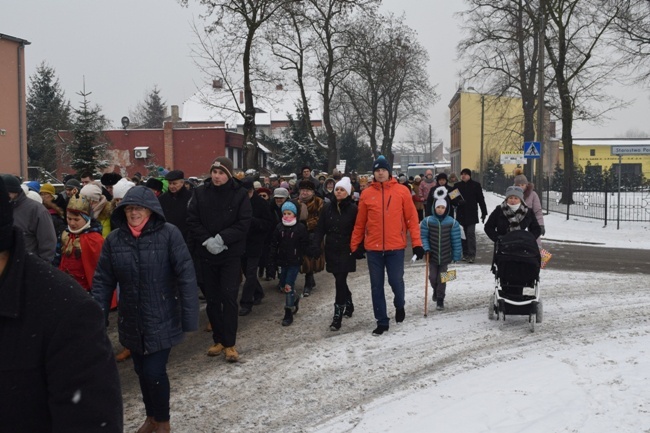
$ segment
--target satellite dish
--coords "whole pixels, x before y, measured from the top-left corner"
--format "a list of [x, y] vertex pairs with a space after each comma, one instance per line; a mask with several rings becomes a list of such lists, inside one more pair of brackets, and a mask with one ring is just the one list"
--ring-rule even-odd
[[124, 129], [125, 129], [129, 126], [130, 122], [129, 118], [127, 116], [123, 116], [121, 119], [121, 123]]

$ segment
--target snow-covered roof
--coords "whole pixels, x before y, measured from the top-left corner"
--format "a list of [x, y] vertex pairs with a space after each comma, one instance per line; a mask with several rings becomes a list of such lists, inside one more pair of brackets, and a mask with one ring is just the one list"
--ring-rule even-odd
[[[243, 125], [243, 117], [239, 114], [239, 110], [244, 110], [244, 104], [240, 102], [240, 89], [234, 91], [235, 96], [226, 88], [216, 89], [211, 86], [205, 86], [185, 101], [183, 105], [182, 118], [184, 122], [224, 122], [230, 127]], [[257, 110], [255, 118], [257, 125], [269, 125], [273, 122], [288, 122], [288, 114], [295, 116], [297, 104], [302, 103], [299, 89], [283, 89], [273, 88], [267, 91], [262, 89], [254, 94], [254, 103]], [[317, 91], [306, 91], [310, 106], [311, 121], [321, 121], [321, 98]]]
[[582, 146], [626, 146], [643, 145], [650, 146], [650, 138], [573, 138], [573, 145]]

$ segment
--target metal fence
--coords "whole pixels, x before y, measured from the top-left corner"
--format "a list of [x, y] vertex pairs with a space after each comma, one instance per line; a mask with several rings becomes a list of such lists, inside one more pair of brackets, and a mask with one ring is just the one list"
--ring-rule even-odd
[[[640, 188], [634, 191], [618, 191], [616, 187], [612, 189], [608, 184], [604, 183], [601, 191], [589, 190], [577, 190], [573, 192], [573, 204], [569, 205], [560, 202], [563, 193], [549, 188], [549, 183], [546, 179], [542, 194], [540, 198], [544, 211], [565, 214], [567, 218], [574, 216], [603, 220], [605, 225], [622, 222], [650, 222], [650, 188]], [[499, 195], [503, 195], [507, 187], [513, 184], [513, 177], [499, 177], [485, 187]]]

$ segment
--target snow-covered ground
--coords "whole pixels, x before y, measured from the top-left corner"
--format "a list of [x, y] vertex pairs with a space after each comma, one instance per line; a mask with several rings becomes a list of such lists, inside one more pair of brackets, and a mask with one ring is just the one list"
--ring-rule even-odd
[[[562, 272], [551, 265], [541, 273], [544, 321], [531, 333], [527, 317], [513, 316], [504, 321], [487, 320], [488, 300], [495, 286], [488, 265], [458, 263], [458, 279], [448, 284], [445, 312], [431, 310], [424, 318], [424, 263], [408, 265], [405, 273], [407, 318], [402, 324], [391, 323], [390, 331], [378, 338], [370, 335], [374, 325], [366, 267], [363, 261], [349, 279], [357, 310], [338, 333], [329, 331], [334, 295], [332, 276], [322, 273], [316, 275], [317, 289], [301, 302], [301, 309], [291, 327], [281, 327], [282, 296], [265, 282], [267, 296], [251, 315], [241, 319], [237, 345], [243, 361], [232, 365], [203, 354], [211, 342], [207, 333], [198, 333], [173, 350], [169, 368], [172, 389], [172, 424], [175, 432], [533, 432], [650, 432], [650, 353], [650, 272], [626, 275], [609, 272]], [[608, 248], [627, 247], [648, 249], [648, 226], [628, 223], [618, 232], [595, 221], [570, 219], [552, 215], [546, 216], [549, 250], [553, 240], [599, 243]], [[145, 417], [134, 377], [123, 368], [126, 431], [135, 430]], [[502, 198], [487, 194], [490, 211]], [[393, 297], [387, 285], [389, 306]]]

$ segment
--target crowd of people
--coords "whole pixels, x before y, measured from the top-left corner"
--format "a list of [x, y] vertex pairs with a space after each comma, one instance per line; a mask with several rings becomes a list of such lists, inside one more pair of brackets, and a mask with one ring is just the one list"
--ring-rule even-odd
[[[259, 280], [277, 280], [276, 289], [284, 294], [282, 326], [291, 326], [303, 300], [317, 288], [316, 274], [324, 270], [335, 278], [331, 331], [340, 331], [344, 317], [352, 318], [355, 307], [347, 277], [357, 269], [357, 260], [367, 259], [372, 306], [376, 323], [372, 336], [380, 336], [389, 330], [391, 319], [398, 323], [405, 320], [404, 263], [409, 242], [415, 259], [427, 258], [429, 277], [438, 310], [443, 310], [447, 284], [440, 279], [450, 263], [464, 260], [473, 264], [476, 254], [476, 224], [488, 216], [481, 185], [472, 179], [470, 169], [462, 169], [460, 180], [453, 174], [426, 172], [412, 179], [394, 175], [389, 162], [382, 155], [373, 163], [372, 176], [312, 174], [310, 166], [303, 167], [299, 176], [246, 176], [226, 157], [217, 157], [209, 167], [209, 176], [202, 182], [187, 178], [182, 170], [172, 170], [144, 181], [139, 173], [128, 178], [109, 172], [96, 179], [90, 172], [66, 179], [63, 192], [57, 193], [52, 183], [24, 182], [7, 173], [0, 178], [0, 290], [12, 283], [11, 290], [0, 291], [0, 298], [14, 301], [0, 307], [0, 336], [8, 335], [4, 328], [16, 331], [16, 341], [37, 327], [64, 322], [71, 306], [47, 313], [41, 299], [52, 297], [52, 291], [63, 290], [79, 309], [61, 331], [57, 325], [39, 335], [44, 341], [32, 350], [42, 391], [29, 406], [47, 402], [49, 409], [35, 408], [27, 413], [50, 410], [50, 415], [18, 420], [8, 408], [27, 398], [23, 389], [0, 396], [0, 425], [8, 419], [27, 430], [66, 430], [64, 417], [88, 408], [71, 406], [69, 393], [73, 388], [101, 392], [122, 407], [115, 362], [131, 358], [138, 378], [147, 417], [137, 433], [170, 432], [170, 384], [166, 369], [171, 349], [183, 340], [184, 333], [199, 329], [199, 300], [204, 298], [212, 341], [205, 353], [234, 363], [241, 359], [236, 347], [239, 316], [250, 316], [266, 295]], [[516, 173], [515, 184], [507, 189], [505, 201], [490, 214], [484, 230], [494, 242], [510, 230], [527, 229], [537, 237], [545, 231], [538, 198], [522, 173]], [[70, 352], [87, 341], [91, 334], [95, 339], [88, 355], [96, 365], [75, 367], [76, 378], [89, 380], [87, 384], [58, 384], [47, 375], [60, 376], [73, 367], [61, 366], [62, 359], [50, 359], [49, 345], [63, 344]], [[84, 413], [82, 418], [103, 426], [102, 431], [120, 431], [121, 414], [101, 410]], [[111, 311], [116, 309], [120, 349], [115, 357], [104, 329]], [[19, 368], [17, 357], [0, 375], [5, 390], [20, 379], [7, 377]], [[394, 315], [388, 311], [384, 287], [386, 275], [393, 295]], [[63, 336], [72, 327], [86, 327], [89, 334], [72, 341], [68, 336], [82, 333], [83, 328]], [[35, 279], [50, 267], [60, 269], [41, 281]], [[89, 374], [101, 366], [104, 378], [87, 379]], [[22, 298], [34, 297], [37, 301], [20, 304]], [[302, 287], [297, 283], [299, 274], [305, 275]], [[49, 287], [48, 294], [38, 293], [41, 287]]]

